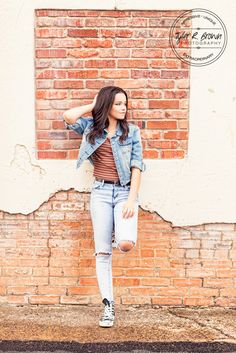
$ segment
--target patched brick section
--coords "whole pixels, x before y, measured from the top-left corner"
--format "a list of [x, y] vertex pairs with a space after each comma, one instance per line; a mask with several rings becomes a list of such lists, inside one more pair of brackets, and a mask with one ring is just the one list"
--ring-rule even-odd
[[185, 158], [187, 151], [189, 105], [189, 66], [179, 60], [170, 48], [169, 39], [170, 28], [177, 16], [184, 11], [113, 11], [95, 10], [91, 11], [75, 10], [35, 10], [35, 52], [36, 106], [36, 140], [37, 158], [42, 159], [76, 159], [82, 138], [74, 132], [66, 130], [62, 118], [62, 113], [66, 110], [78, 105], [91, 103], [93, 98], [100, 88], [106, 85], [116, 85], [126, 89], [130, 99], [128, 120], [140, 127], [143, 141], [143, 154], [144, 158], [158, 159], [163, 158]]
[[[101, 300], [96, 278], [93, 233], [89, 207], [90, 193], [81, 193], [71, 190], [58, 192], [34, 212], [28, 215], [0, 213], [0, 250], [1, 260], [0, 301], [2, 305], [13, 304], [43, 305], [52, 304], [64, 305], [71, 304], [100, 304]], [[165, 221], [156, 213], [150, 213], [139, 208], [138, 239], [137, 246], [129, 253], [122, 253], [116, 248], [113, 252], [113, 269], [115, 298], [117, 303], [141, 305], [145, 304], [163, 306], [213, 306], [236, 307], [236, 224], [210, 224], [188, 227], [172, 227], [170, 223]]]

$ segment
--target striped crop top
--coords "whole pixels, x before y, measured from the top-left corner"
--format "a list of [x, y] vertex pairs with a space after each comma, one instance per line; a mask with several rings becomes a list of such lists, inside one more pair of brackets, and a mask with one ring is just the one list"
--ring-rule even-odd
[[97, 148], [93, 153], [91, 156], [92, 160], [94, 164], [94, 169], [93, 176], [102, 179], [115, 181], [119, 181], [119, 176], [116, 167], [109, 138], [106, 138], [102, 145]]

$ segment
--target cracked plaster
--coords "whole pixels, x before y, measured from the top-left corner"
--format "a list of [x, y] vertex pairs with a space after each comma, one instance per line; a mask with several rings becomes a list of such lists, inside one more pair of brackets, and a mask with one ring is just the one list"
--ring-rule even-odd
[[[161, 160], [145, 160], [147, 170], [142, 175], [142, 182], [140, 192], [140, 206], [146, 210], [158, 213], [164, 220], [171, 222], [173, 226], [187, 226], [217, 222], [236, 222], [235, 194], [236, 190], [236, 121], [235, 117], [236, 107], [235, 91], [236, 73], [235, 67], [236, 43], [233, 39], [236, 34], [236, 23], [234, 19], [235, 2], [229, 1], [227, 6], [212, 0], [207, 3], [207, 8], [217, 14], [225, 23], [228, 33], [228, 44], [224, 53], [217, 61], [210, 65], [190, 68], [190, 97], [188, 154], [185, 159]], [[40, 1], [8, 0], [0, 3], [0, 27], [3, 34], [1, 38], [0, 93], [2, 116], [0, 121], [2, 134], [0, 151], [1, 155], [0, 209], [7, 212], [27, 214], [35, 210], [58, 190], [74, 189], [83, 192], [91, 191], [92, 175], [92, 166], [86, 160], [78, 171], [75, 167], [76, 160], [37, 160], [35, 152], [35, 92], [34, 69], [34, 10], [39, 8], [68, 9], [85, 9], [79, 1], [70, 0], [53, 2], [44, 0]], [[103, 9], [107, 9], [172, 10], [187, 8], [181, 1], [168, 1], [161, 3], [154, 1], [146, 1], [144, 6], [143, 1], [131, 0], [123, 1], [103, 1]], [[100, 2], [89, 0], [86, 4], [86, 9], [100, 9]], [[196, 1], [188, 1], [188, 8], [196, 8]], [[205, 8], [205, 1], [198, 1], [197, 7]]]

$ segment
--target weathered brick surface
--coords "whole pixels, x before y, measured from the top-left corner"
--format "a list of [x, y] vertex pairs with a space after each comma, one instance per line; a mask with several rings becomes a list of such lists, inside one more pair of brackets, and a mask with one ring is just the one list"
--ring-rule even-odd
[[[97, 304], [101, 302], [96, 278], [93, 233], [89, 209], [90, 193], [81, 193], [72, 190], [58, 192], [34, 212], [28, 215], [0, 213], [0, 263], [1, 273], [0, 284], [1, 304], [27, 304], [32, 305], [41, 304], [45, 305], [50, 304]], [[139, 229], [137, 246], [129, 253], [122, 253], [116, 248], [113, 253], [113, 265], [114, 289], [116, 301], [123, 304], [182, 306], [236, 306], [236, 228], [235, 224], [218, 223], [187, 227], [173, 227], [156, 214], [145, 211], [139, 208]]]

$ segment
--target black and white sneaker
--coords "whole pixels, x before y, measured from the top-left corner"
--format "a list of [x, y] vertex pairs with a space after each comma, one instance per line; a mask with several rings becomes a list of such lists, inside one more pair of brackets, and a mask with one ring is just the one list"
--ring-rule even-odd
[[102, 327], [109, 327], [113, 326], [114, 321], [115, 317], [115, 314], [114, 301], [109, 301], [108, 299], [104, 298], [102, 302], [105, 306], [104, 311], [101, 318], [99, 322], [99, 326]]

